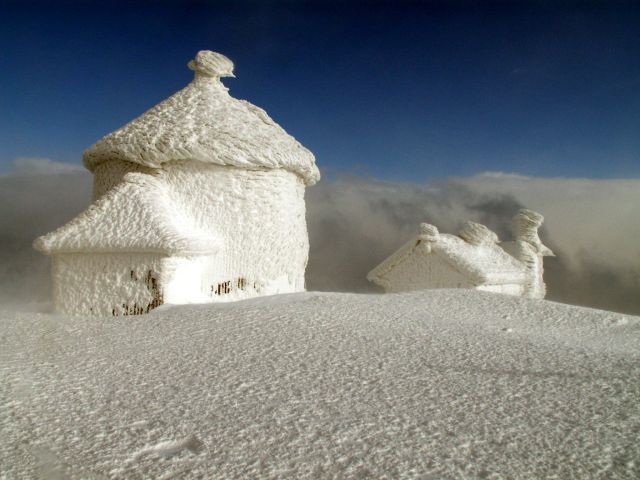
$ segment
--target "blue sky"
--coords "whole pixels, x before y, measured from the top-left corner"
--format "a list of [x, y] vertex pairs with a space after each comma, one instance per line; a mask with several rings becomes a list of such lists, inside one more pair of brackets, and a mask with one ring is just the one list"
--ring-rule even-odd
[[313, 152], [325, 174], [349, 171], [384, 179], [422, 181], [438, 177], [499, 171], [549, 177], [640, 178], [640, 4], [631, 2], [536, 2], [532, 3], [442, 2], [233, 2], [9, 2], [0, 0], [0, 172], [10, 170], [15, 157], [47, 157], [60, 162], [79, 163], [85, 148], [187, 84], [193, 76], [185, 65], [200, 48], [222, 52], [235, 62], [237, 78], [224, 80], [233, 96], [249, 100], [262, 108]]

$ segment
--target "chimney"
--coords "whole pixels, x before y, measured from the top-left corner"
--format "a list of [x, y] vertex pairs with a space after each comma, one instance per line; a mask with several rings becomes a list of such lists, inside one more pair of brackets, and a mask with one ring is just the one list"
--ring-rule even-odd
[[546, 291], [546, 286], [543, 280], [543, 256], [554, 256], [553, 252], [547, 247], [543, 245], [538, 235], [538, 230], [544, 221], [544, 217], [540, 214], [531, 210], [526, 209], [522, 209], [513, 217], [512, 224], [512, 231], [515, 238], [515, 247], [514, 256], [524, 264], [527, 271], [527, 280], [525, 285], [524, 296], [534, 298], [544, 298]]
[[420, 225], [419, 238], [422, 240], [433, 241], [437, 239], [439, 232], [437, 228], [433, 225], [426, 223], [421, 223]]
[[476, 246], [485, 245], [492, 245], [498, 243], [498, 238], [495, 233], [485, 226], [468, 220], [463, 226], [458, 235], [468, 243]]

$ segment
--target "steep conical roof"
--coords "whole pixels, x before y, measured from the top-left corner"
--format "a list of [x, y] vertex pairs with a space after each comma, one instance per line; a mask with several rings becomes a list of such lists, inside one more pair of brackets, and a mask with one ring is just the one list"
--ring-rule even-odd
[[247, 168], [282, 168], [298, 174], [307, 185], [315, 184], [320, 178], [313, 154], [288, 134], [268, 116], [265, 111], [245, 101], [235, 99], [228, 94], [228, 90], [220, 81], [221, 76], [233, 76], [233, 63], [226, 56], [210, 51], [200, 51], [188, 67], [195, 71], [195, 78], [189, 85], [114, 132], [109, 134], [85, 151], [83, 158], [86, 167], [92, 172], [96, 165], [104, 161], [118, 159], [156, 168], [169, 161], [186, 160]]

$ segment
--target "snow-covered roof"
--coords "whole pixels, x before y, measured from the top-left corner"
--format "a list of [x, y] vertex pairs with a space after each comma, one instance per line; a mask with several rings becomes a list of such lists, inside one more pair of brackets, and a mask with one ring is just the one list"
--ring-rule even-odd
[[157, 168], [168, 161], [187, 160], [246, 168], [281, 168], [298, 174], [308, 186], [315, 183], [321, 178], [313, 154], [275, 123], [264, 110], [246, 101], [232, 98], [219, 78], [225, 76], [233, 76], [233, 63], [226, 56], [210, 51], [200, 51], [188, 65], [195, 73], [195, 79], [184, 88], [117, 130], [107, 135], [84, 152], [84, 164], [91, 171], [102, 161], [119, 159]]
[[151, 176], [137, 173], [128, 173], [123, 182], [112, 189], [82, 213], [60, 228], [35, 240], [33, 247], [44, 253], [99, 252], [134, 252], [174, 254], [203, 254], [217, 252], [220, 243], [218, 239], [199, 230], [190, 219], [189, 215], [172, 201], [166, 185], [158, 179]]
[[467, 222], [461, 231], [460, 236], [439, 233], [436, 227], [428, 224], [421, 224], [421, 234], [405, 244], [397, 251], [368, 273], [367, 278], [376, 283], [392, 270], [415, 253], [434, 253], [444, 260], [475, 284], [522, 284], [526, 278], [526, 270], [524, 265], [506, 252], [496, 243], [497, 236], [484, 226], [471, 222]]
[[[538, 234], [538, 230], [544, 221], [544, 217], [540, 213], [527, 209], [520, 209], [512, 220], [512, 229], [514, 236], [517, 240], [526, 241], [542, 256], [555, 256], [552, 250], [543, 244], [540, 239]], [[512, 248], [508, 246], [506, 248]]]

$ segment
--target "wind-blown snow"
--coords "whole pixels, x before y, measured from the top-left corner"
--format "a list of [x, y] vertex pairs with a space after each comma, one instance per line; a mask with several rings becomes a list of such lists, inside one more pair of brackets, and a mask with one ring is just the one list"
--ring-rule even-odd
[[305, 293], [255, 299], [233, 304], [163, 307], [143, 317], [74, 317], [8, 312], [0, 313], [0, 354], [2, 361], [0, 384], [0, 464], [4, 478], [251, 478], [639, 478], [640, 469], [640, 318], [535, 300], [464, 290], [436, 290], [403, 294], [371, 295]]

